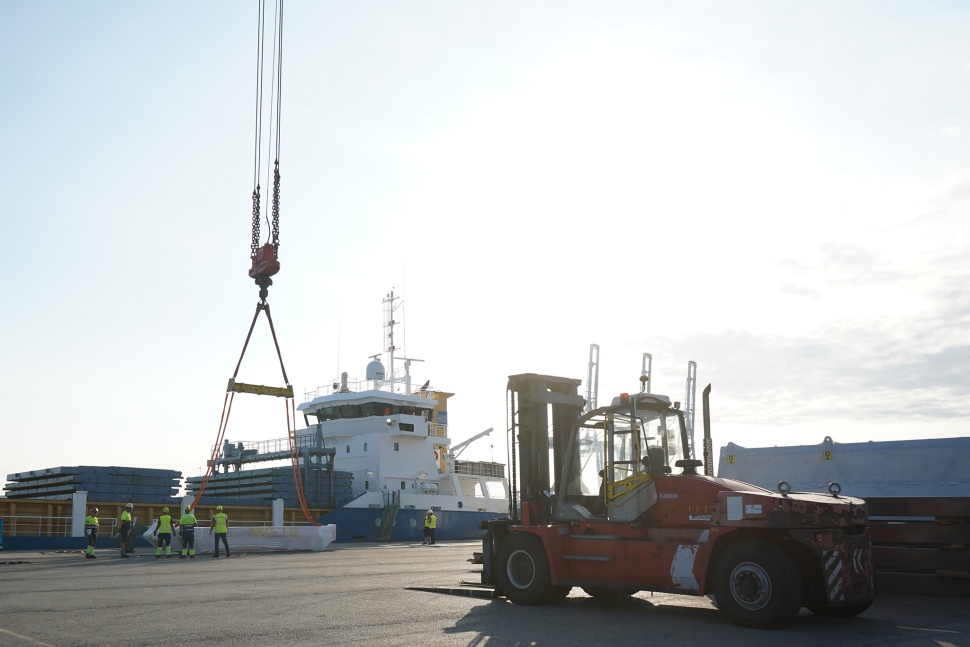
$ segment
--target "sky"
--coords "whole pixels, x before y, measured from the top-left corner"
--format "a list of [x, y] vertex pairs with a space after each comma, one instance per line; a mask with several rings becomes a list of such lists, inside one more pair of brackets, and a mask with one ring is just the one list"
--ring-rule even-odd
[[[383, 351], [382, 300], [391, 290], [400, 298], [398, 344], [414, 363], [414, 380], [449, 392], [450, 437], [457, 443], [492, 426], [497, 432], [470, 445], [462, 459], [506, 461], [507, 377], [520, 372], [582, 378], [585, 395], [590, 343], [600, 345], [598, 402], [638, 389], [643, 352], [653, 355], [652, 391], [684, 400], [688, 360], [697, 362], [697, 394], [710, 383], [714, 453], [729, 441], [747, 447], [970, 436], [970, 39], [970, 6], [960, 2], [624, 1], [289, 1], [285, 4], [281, 112], [280, 272], [268, 294], [283, 359], [298, 399], [344, 372], [362, 378], [369, 356]], [[126, 465], [200, 474], [216, 437], [227, 381], [236, 367], [259, 294], [248, 275], [254, 154], [257, 3], [0, 0], [0, 186], [6, 277], [0, 319], [0, 476], [61, 465]], [[287, 435], [282, 400], [238, 397], [225, 437], [253, 442]], [[260, 318], [239, 372], [239, 381], [275, 385], [283, 382], [265, 319]]]

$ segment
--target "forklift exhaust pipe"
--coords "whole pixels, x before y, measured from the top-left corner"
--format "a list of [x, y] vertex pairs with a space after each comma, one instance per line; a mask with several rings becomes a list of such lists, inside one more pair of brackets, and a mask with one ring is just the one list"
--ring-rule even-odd
[[707, 476], [714, 476], [713, 455], [713, 448], [711, 436], [709, 397], [711, 390], [711, 384], [708, 384], [702, 394], [704, 412], [703, 413], [704, 434], [703, 441], [704, 474]]

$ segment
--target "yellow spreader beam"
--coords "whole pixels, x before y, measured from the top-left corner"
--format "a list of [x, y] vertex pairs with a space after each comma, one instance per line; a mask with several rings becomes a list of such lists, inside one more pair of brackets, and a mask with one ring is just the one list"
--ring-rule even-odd
[[294, 394], [292, 385], [288, 385], [285, 387], [276, 387], [261, 385], [246, 384], [230, 379], [228, 384], [227, 391], [241, 393], [247, 393], [259, 395], [268, 395], [278, 397], [292, 398]]

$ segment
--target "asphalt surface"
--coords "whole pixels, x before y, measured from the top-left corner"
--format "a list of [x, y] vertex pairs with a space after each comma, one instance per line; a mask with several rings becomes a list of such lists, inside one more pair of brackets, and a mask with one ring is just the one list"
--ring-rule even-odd
[[435, 647], [688, 645], [754, 647], [782, 645], [814, 645], [970, 647], [970, 599], [893, 594], [880, 595], [869, 610], [855, 619], [821, 618], [803, 609], [794, 622], [783, 630], [763, 631], [735, 627], [705, 598], [643, 592], [619, 604], [600, 603], [576, 589], [560, 604], [542, 607], [517, 606], [502, 599], [475, 598], [407, 590], [408, 586], [456, 586], [462, 581], [478, 582], [481, 567], [467, 561], [481, 544], [457, 541], [428, 548], [419, 544], [333, 545], [322, 553], [251, 553], [230, 558], [156, 559], [141, 549], [129, 560], [112, 551], [98, 551], [99, 560], [85, 560], [81, 553], [0, 552], [0, 647], [119, 645], [126, 647], [191, 645], [195, 646], [344, 645]]

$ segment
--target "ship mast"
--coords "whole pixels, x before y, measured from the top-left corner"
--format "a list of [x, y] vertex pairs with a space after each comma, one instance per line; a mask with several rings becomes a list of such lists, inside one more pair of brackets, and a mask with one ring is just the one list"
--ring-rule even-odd
[[384, 311], [384, 325], [385, 351], [387, 358], [387, 372], [384, 379], [390, 392], [395, 392], [395, 386], [399, 381], [396, 376], [395, 365], [396, 359], [404, 362], [404, 375], [402, 380], [405, 386], [405, 393], [411, 395], [411, 383], [410, 366], [411, 362], [423, 362], [423, 359], [408, 358], [404, 357], [395, 358], [395, 352], [397, 348], [394, 341], [394, 326], [398, 323], [394, 318], [394, 314], [401, 304], [394, 304], [401, 297], [395, 297], [393, 290], [383, 299]]

